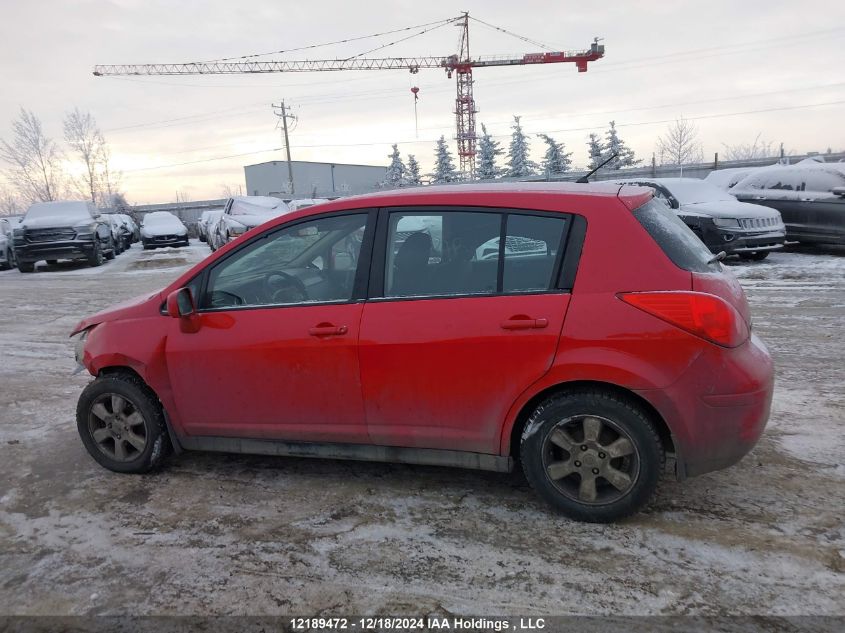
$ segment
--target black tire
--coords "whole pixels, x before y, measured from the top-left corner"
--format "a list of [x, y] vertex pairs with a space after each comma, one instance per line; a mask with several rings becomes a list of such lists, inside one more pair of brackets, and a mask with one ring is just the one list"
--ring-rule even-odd
[[11, 251], [7, 251], [5, 255], [5, 261], [0, 264], [0, 270], [8, 270], [12, 268], [14, 264]]
[[748, 253], [744, 253], [740, 254], [740, 258], [744, 260], [761, 261], [767, 258], [769, 254], [769, 251], [757, 251], [759, 252]]
[[113, 240], [112, 240], [109, 247], [104, 254], [104, 258], [107, 260], [114, 260], [116, 256], [116, 246]]
[[[646, 505], [654, 493], [663, 467], [665, 456], [659, 436], [648, 414], [633, 401], [604, 390], [589, 390], [559, 394], [548, 399], [537, 407], [524, 427], [520, 445], [520, 457], [526, 477], [539, 496], [561, 513], [575, 520], [601, 523], [614, 521], [633, 514]], [[588, 427], [595, 430], [597, 421], [599, 430], [594, 441], [588, 437]], [[549, 469], [566, 475], [553, 479]], [[569, 444], [571, 452], [562, 447]], [[614, 485], [605, 475], [616, 481]]]
[[88, 264], [92, 267], [97, 267], [103, 264], [104, 259], [101, 248], [99, 242], [95, 242], [92, 253], [88, 256], [87, 260]]
[[57, 264], [58, 262], [58, 260], [54, 259], [49, 259], [45, 261], [48, 265], [53, 266]]
[[21, 273], [33, 273], [35, 269], [35, 262], [20, 262], [16, 263], [18, 268]]
[[[103, 467], [118, 473], [145, 473], [160, 467], [172, 450], [161, 405], [156, 396], [142, 380], [130, 374], [115, 373], [98, 377], [85, 388], [80, 396], [77, 407], [77, 428], [82, 441], [90, 455]], [[115, 397], [125, 404], [118, 416], [114, 415]], [[141, 439], [145, 442], [139, 451], [133, 443]]]

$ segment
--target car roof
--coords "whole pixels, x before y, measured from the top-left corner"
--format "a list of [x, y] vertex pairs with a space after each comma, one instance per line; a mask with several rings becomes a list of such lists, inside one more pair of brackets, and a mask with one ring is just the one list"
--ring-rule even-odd
[[699, 183], [705, 182], [705, 180], [700, 178], [668, 177], [642, 177], [638, 178], [633, 178], [615, 181], [621, 183], [644, 182], [652, 182], [660, 184], [668, 185], [680, 183], [698, 182]]
[[651, 190], [639, 187], [625, 186], [610, 182], [587, 183], [555, 182], [514, 182], [510, 183], [482, 183], [424, 186], [396, 189], [348, 197], [306, 208], [294, 213], [297, 218], [329, 211], [362, 208], [368, 206], [420, 206], [450, 204], [466, 206], [487, 206], [532, 208], [536, 205], [552, 210], [571, 211], [570, 207], [564, 210], [550, 201], [559, 202], [561, 198], [576, 200], [618, 198], [629, 208], [637, 208], [652, 196]]

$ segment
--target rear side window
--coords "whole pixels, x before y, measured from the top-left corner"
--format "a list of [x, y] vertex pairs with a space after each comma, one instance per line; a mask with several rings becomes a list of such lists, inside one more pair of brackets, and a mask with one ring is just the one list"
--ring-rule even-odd
[[557, 269], [569, 217], [558, 213], [554, 216], [532, 215], [505, 211], [391, 211], [388, 227], [384, 282], [384, 297], [491, 295], [550, 291], [555, 287]]
[[549, 217], [508, 214], [504, 254], [503, 291], [507, 293], [512, 292], [540, 291], [550, 289], [552, 282], [552, 277], [567, 220], [563, 217]]
[[710, 263], [713, 257], [712, 253], [684, 222], [662, 202], [653, 199], [632, 212], [634, 216], [674, 264], [680, 268], [692, 272], [712, 272], [718, 270], [718, 263]]

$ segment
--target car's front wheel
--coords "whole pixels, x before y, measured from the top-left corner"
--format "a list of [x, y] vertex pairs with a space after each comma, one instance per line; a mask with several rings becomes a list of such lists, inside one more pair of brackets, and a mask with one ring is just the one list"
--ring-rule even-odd
[[91, 253], [87, 259], [89, 265], [93, 267], [99, 266], [103, 264], [104, 260], [101, 248], [99, 242], [95, 242]]
[[525, 474], [532, 486], [544, 500], [568, 517], [578, 520], [594, 522], [610, 522], [632, 514], [644, 506], [655, 491], [664, 460], [664, 453], [659, 436], [647, 413], [633, 401], [604, 390], [587, 390], [556, 395], [540, 404], [526, 423], [521, 437], [520, 456]]
[[170, 444], [160, 403], [153, 392], [139, 379], [127, 374], [108, 374], [99, 377], [87, 386], [81, 395], [77, 407], [77, 428], [83, 443], [91, 456], [102, 466], [113, 471], [123, 473], [142, 473], [150, 471], [160, 465], [169, 452]]

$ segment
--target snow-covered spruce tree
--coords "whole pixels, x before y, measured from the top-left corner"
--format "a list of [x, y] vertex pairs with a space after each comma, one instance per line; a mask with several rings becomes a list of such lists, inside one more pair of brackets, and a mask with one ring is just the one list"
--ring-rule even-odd
[[547, 149], [541, 167], [544, 173], [548, 175], [560, 174], [570, 170], [572, 152], [566, 153], [564, 143], [557, 143], [551, 136], [544, 134], [537, 135], [547, 144]]
[[460, 180], [460, 175], [454, 165], [453, 158], [449, 150], [444, 136], [442, 134], [436, 144], [436, 148], [435, 171], [431, 174], [433, 182], [438, 184], [443, 183], [454, 182]]
[[589, 137], [588, 146], [589, 161], [588, 166], [590, 170], [594, 169], [604, 161], [604, 148], [598, 135], [594, 133], [590, 133]]
[[606, 133], [605, 152], [606, 157], [617, 153], [617, 157], [605, 166], [610, 169], [619, 169], [625, 167], [632, 167], [642, 162], [642, 159], [635, 159], [635, 154], [624, 142], [618, 135], [615, 125], [615, 121], [610, 121], [608, 129]]
[[390, 156], [391, 161], [384, 178], [380, 184], [383, 188], [396, 188], [405, 184], [406, 174], [407, 170], [401, 158], [397, 145], [393, 144]]
[[501, 175], [502, 171], [496, 164], [496, 157], [505, 153], [500, 147], [500, 143], [494, 140], [490, 134], [486, 131], [486, 126], [482, 123], [482, 135], [478, 142], [477, 159], [476, 178], [483, 180], [494, 179]]
[[412, 185], [421, 185], [422, 183], [419, 163], [413, 154], [409, 154], [408, 159], [406, 179], [407, 184]]
[[538, 167], [536, 163], [529, 160], [529, 149], [526, 136], [523, 131], [520, 124], [520, 117], [515, 115], [512, 130], [512, 136], [507, 157], [506, 175], [510, 177], [527, 177], [535, 174]]

